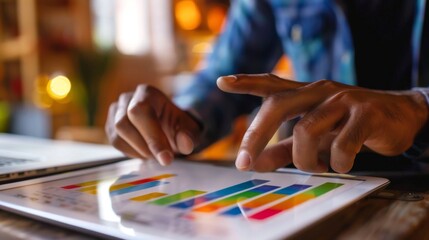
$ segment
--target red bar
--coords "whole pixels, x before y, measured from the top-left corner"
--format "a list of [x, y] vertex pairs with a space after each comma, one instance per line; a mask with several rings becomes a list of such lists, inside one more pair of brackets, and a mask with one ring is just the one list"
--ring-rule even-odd
[[69, 186], [64, 186], [61, 188], [65, 189], [69, 189], [67, 190], [72, 189], [79, 188], [82, 186], [76, 185], [67, 185]]
[[127, 183], [133, 185], [138, 185], [143, 184], [149, 182], [156, 181], [156, 179], [151, 178], [148, 178], [144, 179], [138, 180], [131, 182]]
[[268, 209], [266, 209], [255, 214], [250, 217], [252, 219], [259, 220], [263, 220], [280, 213], [283, 210], [278, 210], [270, 208]]

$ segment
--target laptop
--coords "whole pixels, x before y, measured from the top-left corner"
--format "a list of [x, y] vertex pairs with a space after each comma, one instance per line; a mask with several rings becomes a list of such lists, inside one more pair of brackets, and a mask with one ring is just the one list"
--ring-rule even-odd
[[7, 134], [0, 134], [0, 183], [31, 177], [50, 174], [89, 167], [119, 161], [127, 158], [123, 154], [111, 146], [107, 145], [94, 144], [45, 139]]

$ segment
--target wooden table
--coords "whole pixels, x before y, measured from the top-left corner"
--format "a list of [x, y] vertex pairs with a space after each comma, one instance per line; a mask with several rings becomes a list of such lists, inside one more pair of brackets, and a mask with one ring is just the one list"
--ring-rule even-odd
[[[355, 239], [359, 240], [364, 239], [429, 239], [429, 174], [416, 174], [409, 175], [398, 172], [387, 176], [392, 182], [388, 187], [367, 197], [343, 210], [311, 226], [294, 236], [293, 239]], [[69, 230], [6, 212], [0, 210], [0, 239], [97, 239], [94, 237], [77, 232]]]

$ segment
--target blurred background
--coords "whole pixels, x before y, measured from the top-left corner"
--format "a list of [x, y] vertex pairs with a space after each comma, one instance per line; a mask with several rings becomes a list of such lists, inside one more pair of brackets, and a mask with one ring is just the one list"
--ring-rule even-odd
[[[0, 0], [0, 132], [6, 132], [40, 137], [102, 143], [107, 143], [103, 128], [109, 104], [117, 99], [120, 93], [134, 90], [139, 83], [150, 84], [159, 88], [170, 96], [192, 79], [192, 74], [204, 67], [204, 56], [211, 52], [212, 46], [227, 20], [228, 10], [231, 4], [230, 0]], [[237, 121], [234, 133], [206, 152], [206, 157], [219, 158], [225, 157], [241, 141], [241, 136], [247, 125], [247, 119]], [[281, 75], [292, 75], [290, 64], [286, 58], [282, 58], [276, 68], [277, 73]]]

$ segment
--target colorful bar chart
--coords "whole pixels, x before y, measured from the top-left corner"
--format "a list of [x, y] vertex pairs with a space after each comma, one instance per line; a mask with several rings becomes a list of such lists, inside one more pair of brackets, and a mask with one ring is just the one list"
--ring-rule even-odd
[[184, 209], [192, 208], [193, 207], [200, 204], [206, 203], [213, 200], [228, 196], [229, 195], [237, 193], [263, 184], [268, 182], [270, 181], [266, 180], [255, 179], [253, 180], [247, 181], [239, 184], [228, 187], [223, 189], [194, 198], [184, 201], [170, 205], [170, 207]]
[[110, 195], [117, 196], [115, 195], [120, 195], [129, 193], [143, 190], [154, 187], [159, 186], [164, 184], [168, 184], [170, 182], [158, 181], [153, 181], [151, 182], [145, 183], [122, 188], [117, 190], [110, 190]]
[[[226, 217], [233, 217], [241, 215], [245, 215], [247, 219], [259, 221], [266, 220], [286, 211], [325, 194], [345, 184], [340, 183], [326, 182], [316, 186], [308, 184], [293, 184], [283, 187], [267, 184], [271, 181], [260, 179], [254, 179], [209, 192], [194, 189], [186, 190], [177, 193], [171, 192], [166, 188], [167, 193], [154, 191], [130, 198], [128, 199], [136, 203], [141, 203], [184, 210], [189, 210], [189, 212], [201, 214], [214, 214]], [[166, 173], [160, 175], [134, 180], [123, 181], [109, 187], [110, 196], [121, 195], [136, 192], [152, 188], [169, 183], [166, 179], [178, 176], [175, 174]], [[72, 190], [92, 194], [96, 194], [98, 185], [104, 181], [110, 180], [119, 180], [116, 178], [109, 179], [98, 179], [60, 187], [65, 190]], [[123, 175], [120, 180], [131, 178], [137, 179], [138, 175]]]
[[240, 215], [244, 212], [246, 212], [271, 203], [276, 201], [282, 198], [289, 196], [306, 189], [311, 187], [311, 185], [294, 184], [287, 187], [278, 190], [274, 192], [270, 193], [258, 198], [254, 199], [239, 206], [230, 209], [221, 213], [221, 215], [234, 216]]
[[195, 212], [207, 212], [207, 213], [216, 211], [223, 208], [227, 207], [246, 200], [263, 194], [271, 191], [280, 187], [276, 186], [268, 185], [263, 185], [256, 188], [243, 192], [236, 194], [220, 200], [201, 206], [194, 209], [192, 210]]
[[186, 191], [168, 196], [163, 198], [158, 199], [149, 203], [163, 206], [166, 205], [173, 204], [173, 203], [181, 201], [188, 198], [193, 197], [206, 193], [205, 191], [193, 190], [188, 190]]
[[303, 192], [296, 195], [270, 207], [260, 211], [251, 215], [250, 215], [249, 219], [256, 220], [264, 220], [270, 218], [287, 210], [297, 206], [312, 199], [316, 198], [333, 190], [343, 185], [344, 184], [338, 183], [327, 182], [316, 187]]
[[[109, 189], [111, 195], [120, 195], [137, 191], [143, 190], [165, 184], [170, 183], [163, 180], [165, 179], [177, 176], [174, 174], [163, 174], [161, 175], [153, 176], [153, 177], [136, 180], [129, 182], [112, 185]], [[79, 191], [91, 194], [97, 194], [97, 185], [102, 182], [108, 180], [104, 179], [105, 180], [97, 180], [80, 183], [61, 187], [67, 190], [71, 190], [79, 188]], [[131, 174], [130, 176], [125, 178], [121, 177], [120, 180], [131, 178]], [[137, 175], [133, 175], [134, 178]]]
[[[116, 179], [114, 178], [103, 178], [105, 179], [94, 180], [80, 183], [71, 185], [64, 186], [61, 188], [68, 190], [85, 187], [96, 185], [101, 182], [104, 181], [108, 181]], [[124, 175], [119, 178], [119, 180], [121, 180], [131, 178], [138, 176], [139, 175], [129, 174], [128, 175]]]

